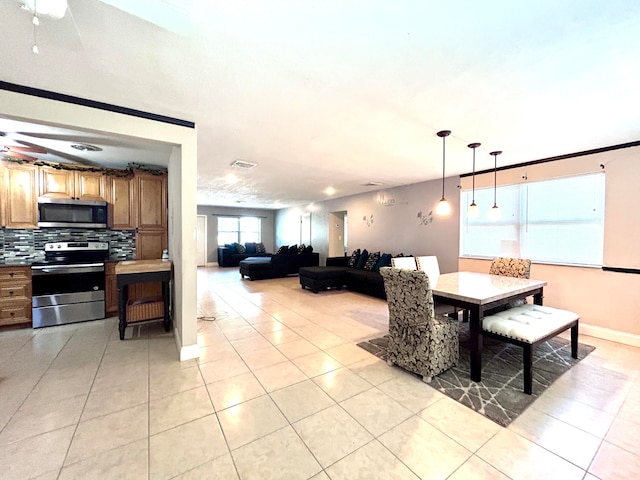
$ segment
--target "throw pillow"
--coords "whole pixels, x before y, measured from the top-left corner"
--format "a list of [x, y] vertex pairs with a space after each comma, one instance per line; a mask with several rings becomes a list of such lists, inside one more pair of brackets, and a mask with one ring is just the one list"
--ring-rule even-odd
[[373, 271], [380, 257], [380, 252], [376, 252], [369, 254], [369, 255], [363, 267], [363, 269], [369, 271]]
[[356, 269], [363, 269], [364, 266], [367, 260], [369, 255], [368, 250], [364, 249], [361, 254], [358, 260], [356, 267]]
[[374, 268], [374, 271], [378, 271], [382, 267], [389, 266], [391, 265], [391, 261], [392, 255], [387, 253], [385, 253], [381, 255]]
[[232, 244], [224, 244], [224, 247], [228, 249], [229, 249], [230, 253], [233, 254], [238, 253], [236, 248], [235, 244], [231, 243]]
[[304, 253], [306, 247], [305, 244], [301, 244], [298, 246], [297, 253], [300, 254]]
[[244, 245], [238, 243], [234, 243], [234, 244], [236, 248], [237, 253], [242, 254], [246, 252], [246, 249]]
[[313, 252], [313, 247], [310, 245], [306, 247], [304, 251], [305, 254], [309, 254]]
[[246, 242], [245, 245], [247, 254], [253, 254], [257, 253], [256, 250], [256, 244], [253, 242]]
[[261, 242], [255, 244], [256, 253], [266, 253], [266, 249], [263, 243]]
[[297, 254], [298, 252], [298, 250], [297, 245], [293, 245], [289, 247], [288, 252], [290, 254]]
[[355, 268], [358, 262], [358, 260], [360, 256], [360, 249], [358, 249], [353, 251], [348, 261], [348, 267]]
[[288, 249], [289, 249], [288, 245], [284, 245], [280, 247], [275, 254], [276, 255], [284, 254], [288, 253]]

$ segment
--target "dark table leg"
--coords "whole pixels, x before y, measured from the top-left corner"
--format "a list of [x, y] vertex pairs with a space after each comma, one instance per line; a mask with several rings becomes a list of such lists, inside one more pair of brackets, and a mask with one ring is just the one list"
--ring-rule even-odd
[[469, 327], [470, 331], [470, 367], [471, 379], [476, 382], [481, 382], [481, 372], [483, 339], [482, 334], [480, 320], [480, 312], [478, 308], [472, 308], [471, 311]]
[[534, 304], [539, 305], [543, 305], [543, 290], [539, 291], [541, 292], [535, 294], [534, 297]]
[[127, 325], [126, 316], [126, 307], [128, 299], [128, 285], [124, 285], [118, 288], [118, 299], [119, 321], [119, 330], [120, 340], [124, 340], [125, 330]]
[[162, 292], [164, 307], [164, 328], [166, 332], [169, 332], [171, 327], [170, 320], [170, 288], [169, 281], [162, 281]]

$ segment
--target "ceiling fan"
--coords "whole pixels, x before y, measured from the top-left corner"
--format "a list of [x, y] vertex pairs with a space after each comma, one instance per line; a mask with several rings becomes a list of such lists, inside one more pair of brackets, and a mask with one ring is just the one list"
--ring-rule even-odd
[[[0, 142], [0, 155], [7, 157], [14, 158], [31, 161], [35, 161], [39, 160], [36, 157], [25, 154], [28, 153], [45, 154], [49, 152], [42, 147], [36, 146], [26, 146], [6, 145]], [[0, 131], [0, 137], [5, 137], [6, 133]]]

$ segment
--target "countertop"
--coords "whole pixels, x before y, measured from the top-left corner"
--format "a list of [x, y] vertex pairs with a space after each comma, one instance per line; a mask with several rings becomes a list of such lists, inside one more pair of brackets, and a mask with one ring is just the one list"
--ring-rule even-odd
[[115, 271], [116, 275], [121, 274], [148, 273], [153, 272], [170, 271], [172, 267], [172, 262], [169, 260], [154, 259], [152, 260], [135, 260], [118, 262], [115, 267]]

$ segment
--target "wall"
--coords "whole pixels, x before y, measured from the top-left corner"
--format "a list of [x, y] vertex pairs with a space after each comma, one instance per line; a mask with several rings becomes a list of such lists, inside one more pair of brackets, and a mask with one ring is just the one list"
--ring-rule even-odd
[[271, 253], [275, 253], [275, 211], [266, 209], [256, 209], [197, 205], [197, 215], [207, 215], [207, 263], [217, 263], [217, 230], [218, 228], [217, 215], [244, 216], [254, 216], [261, 217], [262, 241], [264, 243], [266, 251]]
[[[394, 254], [437, 255], [442, 273], [456, 271], [458, 266], [459, 197], [457, 177], [446, 179], [445, 195], [453, 210], [448, 217], [440, 217], [433, 213], [442, 193], [442, 184], [441, 180], [413, 184], [316, 203], [311, 212], [312, 247], [320, 254], [320, 265], [324, 263], [329, 251], [329, 229], [332, 221], [331, 212], [347, 211], [347, 225], [348, 253], [357, 248]], [[291, 208], [278, 211], [276, 218], [276, 245], [299, 243], [300, 209]]]

